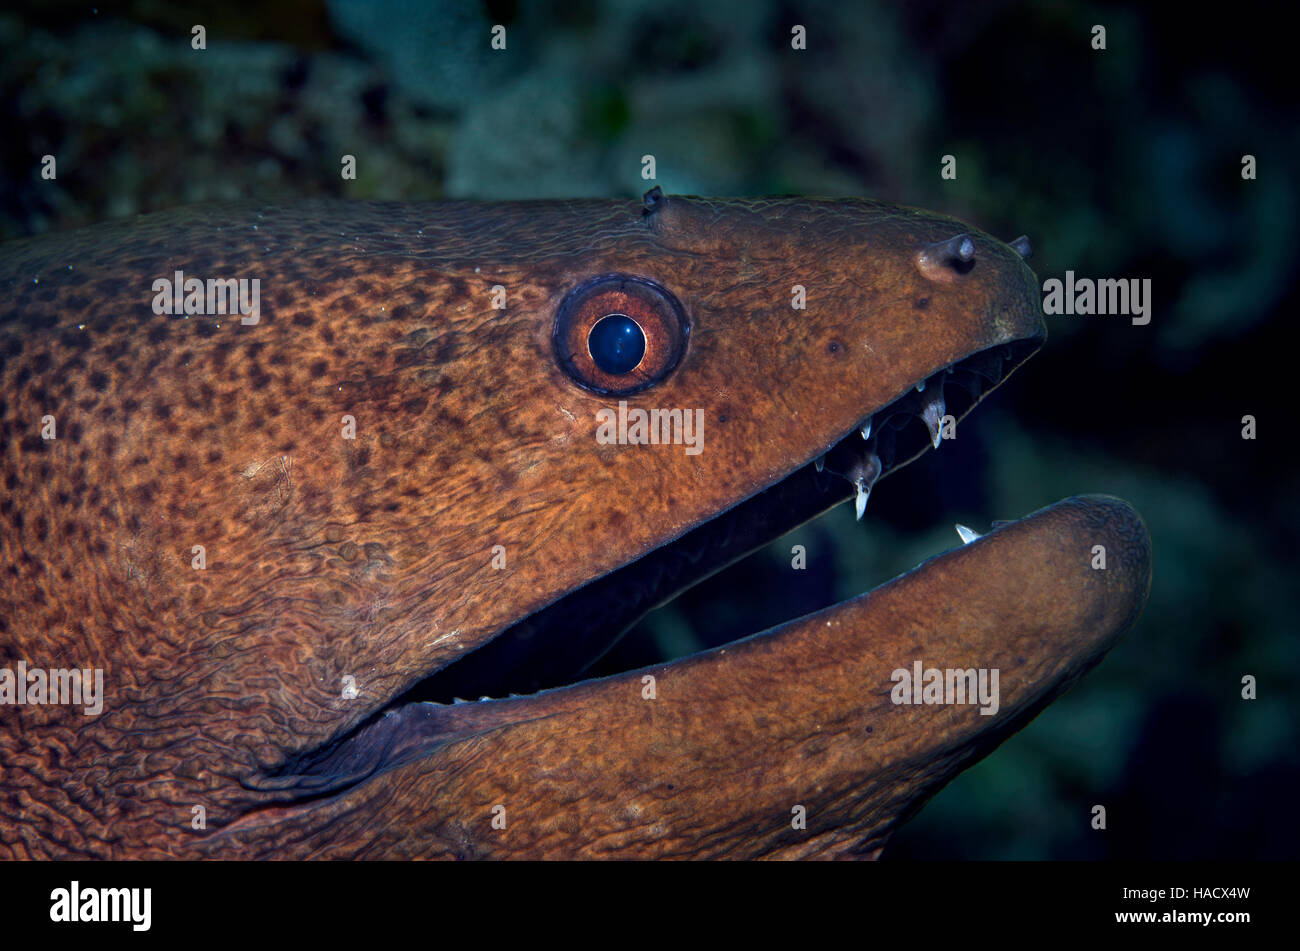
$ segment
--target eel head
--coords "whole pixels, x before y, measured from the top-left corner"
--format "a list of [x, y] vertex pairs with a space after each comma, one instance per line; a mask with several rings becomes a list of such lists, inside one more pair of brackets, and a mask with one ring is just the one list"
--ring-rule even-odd
[[[644, 201], [412, 205], [310, 203], [273, 209], [215, 205], [9, 245], [0, 268], [13, 307], [0, 320], [4, 405], [3, 658], [36, 667], [104, 670], [104, 712], [53, 706], [0, 708], [0, 851], [14, 855], [458, 857], [877, 856], [893, 830], [950, 778], [1026, 722], [1094, 664], [1137, 618], [1150, 584], [1150, 542], [1135, 511], [1112, 497], [1075, 497], [990, 531], [875, 590], [720, 648], [615, 676], [584, 680], [586, 668], [649, 608], [841, 501], [863, 510], [872, 485], [927, 450], [1041, 345], [1046, 333], [1026, 241], [1007, 244], [941, 216], [869, 201], [665, 199], [656, 189]], [[159, 313], [157, 283], [174, 275], [261, 280], [259, 319]], [[37, 434], [46, 416], [59, 426], [56, 440]]]

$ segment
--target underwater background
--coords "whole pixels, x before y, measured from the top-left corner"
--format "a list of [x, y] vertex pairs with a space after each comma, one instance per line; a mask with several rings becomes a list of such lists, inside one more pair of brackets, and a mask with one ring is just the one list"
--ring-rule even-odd
[[[867, 196], [947, 213], [1006, 240], [1028, 232], [1039, 277], [1150, 278], [1153, 319], [1048, 316], [1048, 344], [960, 426], [960, 437], [876, 486], [861, 524], [848, 502], [649, 616], [604, 662], [616, 670], [647, 662], [650, 642], [683, 653], [743, 635], [861, 592], [956, 544], [955, 521], [985, 529], [1075, 493], [1115, 493], [1142, 512], [1154, 541], [1152, 598], [1136, 628], [1096, 669], [1022, 731], [941, 791], [893, 840], [884, 858], [1296, 858], [1300, 829], [1291, 812], [1300, 788], [1300, 655], [1295, 596], [1300, 565], [1300, 488], [1283, 387], [1295, 374], [1296, 265], [1300, 129], [1291, 35], [1274, 22], [1274, 6], [1244, 1], [1210, 20], [1103, 3], [655, 2], [401, 2], [397, 0], [97, 4], [12, 0], [0, 14], [0, 238], [9, 239], [207, 200], [331, 196], [374, 199], [636, 197], [656, 183], [670, 194]], [[807, 546], [808, 571], [790, 570], [790, 545]], [[40, 180], [40, 156], [57, 155], [58, 179]], [[340, 179], [341, 155], [357, 155], [357, 180]], [[1090, 828], [1092, 804], [1107, 806], [1108, 829]], [[958, 179], [940, 179], [942, 155], [957, 156]], [[492, 25], [506, 26], [507, 50], [489, 48]], [[1258, 700], [1242, 700], [1242, 676], [1258, 678]], [[808, 50], [791, 49], [792, 25], [806, 27]], [[207, 27], [207, 49], [191, 49], [192, 25]], [[1240, 438], [1245, 414], [1257, 418], [1258, 439]], [[1242, 155], [1256, 156], [1257, 178], [1242, 180]], [[644, 154], [656, 157], [656, 180], [641, 179]], [[1106, 49], [1092, 49], [1093, 25], [1106, 26]]]

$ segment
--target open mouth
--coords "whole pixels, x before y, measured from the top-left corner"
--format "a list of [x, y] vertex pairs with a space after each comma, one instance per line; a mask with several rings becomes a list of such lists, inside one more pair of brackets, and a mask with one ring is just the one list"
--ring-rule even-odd
[[[314, 749], [295, 754], [248, 785], [266, 791], [291, 791], [297, 801], [334, 795], [451, 742], [520, 718], [511, 698], [574, 685], [625, 632], [649, 610], [848, 498], [861, 519], [873, 483], [940, 444], [947, 421], [960, 420], [1043, 344], [1038, 335], [980, 350], [913, 383], [886, 405], [871, 412], [832, 445], [767, 488], [642, 557], [593, 581], [511, 625], [487, 643], [420, 681], [347, 732]], [[773, 618], [769, 627], [787, 619]]]

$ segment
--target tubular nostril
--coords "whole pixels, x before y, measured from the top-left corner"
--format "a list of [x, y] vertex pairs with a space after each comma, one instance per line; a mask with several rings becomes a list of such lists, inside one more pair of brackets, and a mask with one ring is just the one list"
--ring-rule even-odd
[[660, 186], [656, 185], [646, 192], [643, 197], [643, 215], [647, 215], [652, 214], [660, 208], [664, 199], [664, 195]]
[[917, 266], [924, 276], [932, 280], [951, 281], [957, 276], [968, 272], [973, 266], [975, 255], [975, 246], [969, 235], [963, 233], [922, 247], [916, 257]]
[[1032, 250], [1029, 239], [1026, 235], [1022, 235], [1010, 242], [1010, 247], [1018, 253], [1022, 259], [1029, 259], [1032, 254]]

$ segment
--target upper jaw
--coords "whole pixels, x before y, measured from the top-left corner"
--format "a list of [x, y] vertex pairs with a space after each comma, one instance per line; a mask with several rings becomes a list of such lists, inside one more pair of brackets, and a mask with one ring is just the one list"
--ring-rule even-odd
[[872, 487], [879, 479], [907, 464], [928, 449], [939, 450], [944, 439], [954, 437], [956, 424], [1041, 346], [1042, 337], [1021, 339], [971, 354], [910, 385], [901, 395], [864, 416], [851, 431], [815, 459], [815, 468], [841, 476], [852, 486], [857, 519], [862, 518]]

